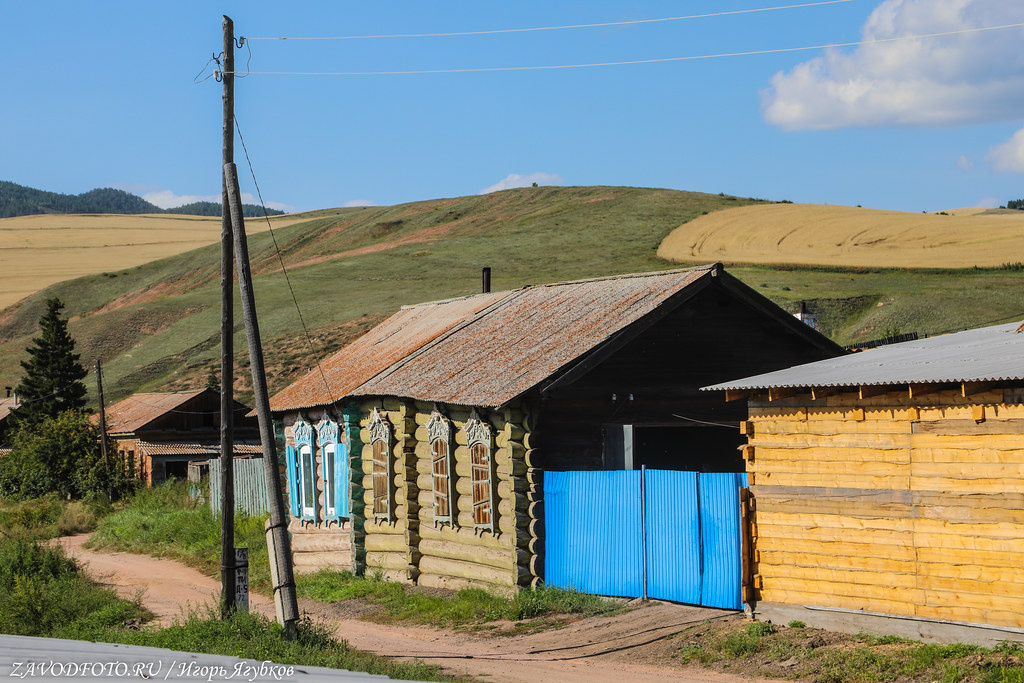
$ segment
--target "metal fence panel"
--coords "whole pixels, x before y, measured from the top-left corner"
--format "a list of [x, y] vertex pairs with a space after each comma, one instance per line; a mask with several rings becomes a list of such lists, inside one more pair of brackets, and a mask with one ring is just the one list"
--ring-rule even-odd
[[700, 523], [698, 513], [698, 477], [697, 472], [652, 470], [645, 470], [646, 509], [645, 514], [647, 571], [647, 595], [652, 598], [695, 604], [701, 603], [701, 566]]
[[736, 610], [742, 609], [741, 575], [742, 569], [741, 540], [741, 522], [739, 488], [746, 485], [746, 474], [730, 473], [705, 473], [700, 475], [700, 515], [703, 574], [701, 580], [701, 605]]
[[[255, 516], [263, 515], [269, 513], [269, 497], [262, 458], [234, 459], [234, 485], [236, 510]], [[216, 516], [221, 510], [220, 463], [219, 459], [210, 459], [210, 492], [209, 501], [211, 509]]]
[[545, 582], [549, 585], [602, 595], [629, 597], [640, 597], [643, 589], [643, 561], [639, 471], [582, 471], [578, 472], [545, 472]]

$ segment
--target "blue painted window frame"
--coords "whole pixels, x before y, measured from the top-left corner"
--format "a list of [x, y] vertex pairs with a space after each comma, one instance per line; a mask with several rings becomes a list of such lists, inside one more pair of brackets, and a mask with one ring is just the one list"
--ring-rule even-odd
[[[340, 438], [340, 431], [338, 423], [326, 418], [317, 427], [317, 434], [321, 455], [321, 481], [324, 493], [324, 520], [340, 523], [349, 516], [348, 473], [348, 449]], [[327, 453], [330, 446], [331, 453]]]
[[[296, 497], [299, 502], [299, 519], [305, 521], [315, 521], [319, 518], [318, 501], [316, 486], [316, 471], [315, 452], [312, 427], [303, 420], [296, 422], [293, 428], [295, 443], [297, 465], [295, 469], [295, 485], [294, 490], [298, 493]], [[306, 500], [303, 472], [308, 470], [310, 474], [310, 479], [312, 486], [312, 500]], [[304, 447], [308, 447], [308, 453], [304, 453]]]

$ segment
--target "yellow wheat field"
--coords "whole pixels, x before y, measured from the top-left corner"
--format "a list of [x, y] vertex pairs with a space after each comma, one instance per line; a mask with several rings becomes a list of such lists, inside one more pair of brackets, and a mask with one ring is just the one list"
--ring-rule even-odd
[[[56, 282], [86, 275], [121, 270], [220, 241], [221, 218], [168, 215], [102, 215], [40, 215], [0, 219], [0, 310]], [[271, 220], [275, 229], [304, 219], [282, 215]], [[267, 230], [266, 220], [246, 221], [248, 233]]]
[[979, 266], [997, 266], [1010, 262], [1024, 261], [1024, 211], [964, 209], [948, 211], [949, 215], [912, 213], [826, 205], [772, 204], [749, 206], [713, 212], [676, 228], [659, 246], [658, 255], [665, 259], [684, 262], [721, 261], [735, 263], [814, 265], [868, 267], [957, 268]]

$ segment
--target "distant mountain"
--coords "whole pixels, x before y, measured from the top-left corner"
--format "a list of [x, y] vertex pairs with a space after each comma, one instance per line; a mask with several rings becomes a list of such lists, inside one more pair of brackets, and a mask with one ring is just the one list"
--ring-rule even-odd
[[[220, 203], [198, 202], [166, 211], [131, 193], [111, 188], [103, 188], [76, 195], [59, 194], [19, 185], [9, 181], [0, 181], [0, 218], [41, 214], [134, 214], [167, 213], [207, 216], [216, 216], [221, 214]], [[243, 205], [243, 213], [245, 217], [263, 216], [263, 208], [252, 205]], [[284, 212], [267, 208], [268, 215], [278, 215]]]

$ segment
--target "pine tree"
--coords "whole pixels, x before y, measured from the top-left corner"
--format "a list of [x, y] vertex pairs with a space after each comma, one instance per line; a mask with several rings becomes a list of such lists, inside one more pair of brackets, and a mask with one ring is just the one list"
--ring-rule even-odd
[[21, 362], [25, 375], [16, 389], [19, 405], [11, 412], [17, 423], [37, 423], [46, 417], [57, 417], [60, 413], [70, 410], [82, 411], [85, 407], [86, 387], [82, 381], [88, 372], [79, 364], [80, 355], [74, 352], [75, 343], [67, 329], [67, 320], [60, 317], [64, 304], [59, 298], [52, 298], [46, 301], [47, 311], [39, 320], [41, 333], [26, 350], [30, 357], [28, 361]]

